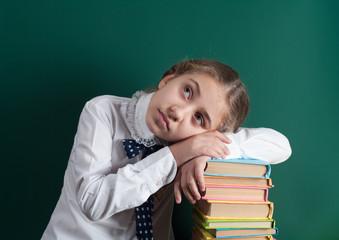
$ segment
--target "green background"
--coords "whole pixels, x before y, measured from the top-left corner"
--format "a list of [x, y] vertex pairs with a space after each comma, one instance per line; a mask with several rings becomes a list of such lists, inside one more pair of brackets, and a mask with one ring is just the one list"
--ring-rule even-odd
[[[156, 86], [162, 75], [171, 65], [185, 58], [210, 58], [227, 63], [239, 72], [249, 91], [252, 106], [245, 127], [271, 127], [283, 133], [289, 138], [293, 151], [291, 158], [286, 162], [272, 167], [272, 177], [275, 187], [270, 192], [269, 199], [275, 203], [274, 217], [280, 232], [276, 239], [282, 240], [305, 239], [338, 239], [337, 221], [339, 216], [337, 179], [339, 166], [337, 155], [339, 108], [337, 93], [339, 89], [338, 75], [339, 51], [339, 1], [263, 1], [216, 0], [204, 1], [99, 1], [73, 0], [23, 1], [9, 0], [0, 2], [0, 31], [1, 173], [1, 236], [9, 236], [13, 239], [40, 239], [59, 196], [68, 159], [77, 125], [78, 117], [85, 102], [95, 96], [105, 94], [130, 96], [137, 90]], [[192, 223], [190, 217], [190, 205], [186, 201], [175, 208], [174, 225], [177, 239], [189, 239]]]

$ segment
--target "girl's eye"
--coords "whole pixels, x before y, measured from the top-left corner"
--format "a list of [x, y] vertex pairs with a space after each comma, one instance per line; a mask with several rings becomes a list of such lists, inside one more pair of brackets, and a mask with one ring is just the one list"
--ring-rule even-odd
[[184, 94], [187, 99], [190, 99], [192, 94], [191, 88], [187, 86], [184, 88]]
[[194, 115], [196, 122], [199, 124], [197, 125], [203, 126], [204, 123], [203, 118], [200, 114], [195, 114], [195, 117]]

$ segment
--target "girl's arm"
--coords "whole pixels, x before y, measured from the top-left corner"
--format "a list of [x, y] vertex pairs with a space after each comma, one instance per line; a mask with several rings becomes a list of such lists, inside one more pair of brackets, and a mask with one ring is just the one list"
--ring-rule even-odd
[[[66, 191], [75, 199], [79, 210], [83, 212], [89, 219], [95, 221], [107, 218], [115, 214], [119, 214], [120, 218], [128, 221], [134, 211], [123, 211], [140, 205], [147, 200], [148, 197], [163, 186], [173, 181], [177, 170], [176, 163], [170, 150], [166, 147], [151, 155], [141, 161], [137, 162], [137, 158], [128, 160], [123, 149], [122, 140], [127, 135], [121, 128], [121, 122], [117, 125], [120, 115], [115, 114], [113, 108], [109, 106], [110, 102], [103, 99], [95, 99], [86, 104], [82, 112], [79, 122], [78, 128], [65, 178]], [[110, 109], [113, 111], [106, 111]]]
[[[233, 142], [227, 146], [231, 152], [227, 158], [251, 158], [260, 159], [272, 164], [280, 163], [288, 159], [291, 154], [291, 150], [289, 142], [285, 136], [275, 130], [266, 128], [241, 128], [235, 133], [225, 133]], [[205, 184], [204, 181], [203, 174], [206, 162], [210, 157], [198, 157], [184, 164], [179, 170], [174, 183], [174, 191], [177, 204], [181, 202], [181, 191], [183, 191], [187, 199], [193, 204], [202, 197], [201, 196], [199, 191], [204, 191]]]
[[230, 144], [231, 142], [229, 138], [225, 135], [217, 130], [212, 130], [214, 131], [209, 131], [191, 136], [191, 137], [175, 143], [169, 147], [176, 161], [178, 167], [179, 167], [186, 162], [196, 157], [201, 156], [208, 156], [216, 158], [226, 158], [230, 152], [226, 144]]
[[[236, 133], [224, 133], [232, 140], [232, 144], [229, 147], [231, 154], [226, 158], [250, 158], [259, 159], [265, 161], [270, 164], [277, 164], [287, 160], [290, 156], [292, 152], [288, 139], [284, 135], [280, 133], [275, 130], [268, 128], [239, 128]], [[232, 154], [232, 149], [235, 153]]]

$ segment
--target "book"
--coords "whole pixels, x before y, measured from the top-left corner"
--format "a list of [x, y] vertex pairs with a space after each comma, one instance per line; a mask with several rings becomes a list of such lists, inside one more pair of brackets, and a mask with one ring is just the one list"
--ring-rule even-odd
[[207, 218], [220, 218], [243, 219], [270, 219], [272, 218], [274, 206], [272, 202], [267, 201], [263, 202], [254, 202], [232, 201], [210, 200], [200, 200], [196, 202], [195, 207]]
[[207, 231], [213, 236], [217, 238], [223, 238], [245, 237], [262, 236], [273, 235], [277, 234], [277, 228], [270, 228], [266, 229], [214, 229], [204, 230]]
[[202, 199], [197, 201], [193, 209], [192, 218], [195, 224], [192, 230], [192, 239], [207, 240], [215, 239], [252, 240], [275, 240], [272, 236], [278, 233], [273, 217], [274, 204], [268, 200], [268, 189], [274, 187], [270, 178], [271, 166], [264, 161], [255, 159], [213, 159], [208, 160], [204, 175], [205, 185], [206, 191], [202, 193]]
[[194, 221], [198, 228], [204, 229], [210, 233], [217, 238], [222, 237], [231, 237], [252, 236], [263, 236], [275, 234], [277, 233], [277, 228], [208, 228], [208, 229], [204, 227], [204, 222], [197, 218], [193, 218]]
[[192, 240], [211, 240], [222, 239], [241, 240], [275, 240], [272, 235], [256, 236], [250, 236], [242, 237], [244, 236], [236, 237], [216, 237], [214, 236], [206, 230], [201, 228], [196, 225], [195, 225], [192, 230]]
[[271, 172], [271, 168], [269, 164], [264, 161], [255, 159], [218, 159], [212, 158], [207, 161], [207, 166], [205, 170], [204, 175], [215, 176], [241, 177], [264, 178], [269, 178]]
[[267, 229], [210, 229], [209, 231], [217, 238], [233, 237], [260, 236], [274, 235], [277, 234], [277, 228], [269, 228]]
[[275, 226], [275, 220], [273, 219], [237, 219], [215, 218], [209, 218], [205, 217], [202, 213], [200, 213], [198, 209], [194, 208], [193, 207], [192, 215], [192, 219], [195, 221], [200, 221], [202, 226], [206, 229], [217, 228], [274, 228]]
[[267, 201], [268, 195], [268, 188], [259, 187], [245, 186], [239, 186], [217, 185], [213, 185], [205, 184], [205, 191], [203, 194], [202, 199], [207, 200], [207, 199], [214, 200], [223, 200], [244, 201]]
[[234, 177], [220, 176], [216, 176], [204, 175], [205, 184], [208, 185], [218, 185], [239, 186], [252, 186], [269, 188], [273, 188], [274, 186], [272, 182], [271, 178], [260, 178], [240, 177]]

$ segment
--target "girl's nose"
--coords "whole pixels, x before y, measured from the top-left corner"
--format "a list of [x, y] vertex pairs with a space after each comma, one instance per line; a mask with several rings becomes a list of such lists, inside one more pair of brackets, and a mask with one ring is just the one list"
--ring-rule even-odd
[[170, 109], [170, 111], [169, 118], [176, 122], [179, 122], [183, 120], [188, 111], [188, 108], [184, 108], [176, 106], [172, 106]]

